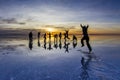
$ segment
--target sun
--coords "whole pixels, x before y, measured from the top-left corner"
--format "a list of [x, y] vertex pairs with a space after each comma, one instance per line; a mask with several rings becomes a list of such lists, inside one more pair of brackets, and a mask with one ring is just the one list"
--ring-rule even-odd
[[52, 32], [55, 30], [52, 28], [47, 28], [47, 31]]

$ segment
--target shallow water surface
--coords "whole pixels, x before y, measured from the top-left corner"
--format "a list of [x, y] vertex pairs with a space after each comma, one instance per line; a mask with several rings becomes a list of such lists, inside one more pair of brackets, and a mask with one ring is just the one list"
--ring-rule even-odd
[[80, 38], [78, 34], [77, 39], [78, 37], [77, 42], [73, 43], [72, 39], [65, 41], [63, 38], [60, 43], [59, 39], [55, 44], [53, 37], [50, 42], [48, 38], [45, 43], [42, 37], [38, 43], [38, 39], [34, 39], [32, 43], [28, 42], [30, 41], [26, 39], [1, 38], [0, 41], [0, 80], [120, 80], [120, 63], [119, 65], [120, 57], [120, 42], [119, 44], [120, 39], [119, 36], [98, 36], [94, 35], [90, 36], [90, 43], [92, 47], [93, 50], [90, 55], [87, 46], [83, 47], [81, 47], [81, 45], [80, 41], [81, 37]]

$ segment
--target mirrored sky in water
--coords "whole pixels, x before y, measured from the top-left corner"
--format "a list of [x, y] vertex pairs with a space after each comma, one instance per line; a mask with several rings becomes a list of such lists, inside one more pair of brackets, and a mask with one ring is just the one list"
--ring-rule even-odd
[[[69, 36], [70, 38], [71, 39], [66, 41], [66, 43], [64, 39], [62, 36], [61, 42], [58, 38], [57, 42], [54, 42], [54, 38], [52, 35], [51, 42], [49, 42], [49, 38], [48, 36], [45, 43], [44, 40], [43, 36], [42, 35], [40, 39], [39, 42], [37, 38], [36, 40], [36, 36], [34, 40], [33, 38], [32, 46], [32, 50], [30, 51], [29, 48], [30, 47], [29, 43], [29, 39], [28, 37], [24, 37], [23, 35], [23, 38], [19, 37], [13, 38], [15, 37], [4, 37], [0, 39], [0, 42], [1, 52], [3, 48], [3, 51], [8, 49], [8, 53], [9, 51], [9, 47], [10, 49], [13, 48], [13, 49], [17, 47], [19, 48], [20, 46], [22, 50], [22, 48], [26, 51], [28, 51], [33, 52], [35, 54], [37, 52], [39, 56], [39, 51], [40, 53], [44, 53], [44, 52], [48, 54], [49, 53], [60, 53], [58, 52], [64, 53], [68, 53], [72, 50], [73, 51], [77, 49], [79, 50], [81, 48], [81, 44], [80, 41], [82, 37], [81, 35], [76, 35], [77, 39], [77, 41], [75, 42], [72, 40], [73, 36], [72, 35]], [[93, 48], [93, 51], [95, 46], [95, 48], [98, 47], [108, 47], [109, 49], [109, 47], [113, 48], [111, 47], [115, 48], [113, 47], [119, 48], [120, 45], [119, 40], [120, 40], [119, 35], [91, 35], [90, 38], [90, 42]], [[68, 51], [65, 50], [67, 50], [65, 46], [65, 44], [68, 44]], [[83, 50], [87, 50], [88, 52], [87, 45], [84, 49], [83, 47]], [[51, 46], [51, 50], [50, 48]]]
[[29, 49], [29, 40], [24, 38], [25, 39], [15, 38], [1, 38], [0, 41], [0, 70], [2, 73], [0, 72], [0, 76], [1, 80], [10, 79], [18, 80], [25, 79], [41, 79], [39, 80], [48, 79], [56, 79], [69, 80], [74, 79], [72, 80], [87, 79], [97, 80], [102, 79], [107, 79], [111, 80], [114, 79], [118, 80], [120, 79], [119, 75], [120, 69], [119, 70], [120, 65], [118, 64], [120, 60], [120, 53], [119, 55], [120, 49], [119, 51], [120, 43], [119, 44], [120, 39], [119, 36], [105, 36], [91, 35], [90, 38], [90, 43], [92, 47], [93, 50], [91, 55], [88, 55], [88, 50], [87, 46], [86, 46], [82, 48], [81, 45], [80, 41], [81, 37], [80, 35], [76, 35], [77, 39], [77, 45], [74, 47], [73, 45], [72, 36], [68, 36], [72, 39], [68, 40], [67, 40], [66, 44], [68, 44], [68, 51], [66, 51], [64, 39], [62, 37], [61, 44], [61, 50], [60, 47], [60, 42], [57, 43], [58, 47], [54, 47], [54, 40], [52, 36], [51, 41], [51, 48], [53, 49], [49, 49], [49, 40], [47, 37], [46, 44], [46, 48], [45, 50], [44, 40], [42, 37], [40, 40], [40, 46], [38, 46], [38, 41], [37, 39], [33, 39], [33, 41], [32, 50]]

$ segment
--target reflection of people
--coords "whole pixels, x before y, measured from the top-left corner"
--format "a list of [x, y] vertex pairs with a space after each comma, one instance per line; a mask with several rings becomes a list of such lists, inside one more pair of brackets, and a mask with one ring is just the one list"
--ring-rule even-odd
[[38, 47], [40, 47], [40, 41], [38, 39]]
[[82, 67], [82, 71], [80, 75], [81, 76], [81, 80], [88, 80], [89, 76], [88, 72], [87, 72], [89, 64], [92, 58], [89, 54], [88, 59], [86, 59], [83, 57], [82, 56], [81, 63]]
[[77, 41], [73, 41], [73, 47], [74, 49], [77, 45]]
[[33, 43], [33, 35], [31, 31], [29, 34], [29, 47], [31, 51], [33, 47], [33, 45], [32, 47]]
[[54, 46], [57, 50], [58, 44], [57, 43], [54, 43]]
[[69, 47], [70, 43], [67, 43], [66, 40], [66, 38], [64, 44], [65, 52], [68, 52], [69, 54]]
[[59, 40], [59, 47], [61, 50], [62, 47], [62, 43], [60, 38]]
[[68, 31], [69, 33], [69, 30], [65, 30], [64, 37], [64, 39], [67, 39], [65, 38], [70, 39], [69, 36]]
[[47, 49], [51, 50], [52, 49], [51, 42], [49, 39], [49, 45]]
[[46, 42], [46, 32], [43, 37], [44, 38], [44, 42]]
[[44, 49], [46, 49], [46, 32], [43, 36], [44, 40]]
[[47, 49], [51, 50], [52, 49], [51, 42], [51, 33], [49, 33], [49, 45]]
[[62, 35], [61, 31], [59, 35], [59, 40], [61, 40], [62, 36]]
[[89, 43], [89, 42], [88, 29], [89, 25], [85, 26], [80, 25], [82, 29], [83, 35], [82, 39], [81, 40], [82, 47], [81, 45], [82, 48], [84, 45], [84, 40], [86, 40], [87, 47], [88, 47], [90, 53], [92, 50], [92, 49]]
[[29, 47], [31, 51], [33, 47], [33, 41], [31, 40], [29, 40]]
[[77, 38], [74, 34], [73, 36], [73, 47], [74, 49], [77, 45]]
[[46, 49], [46, 40], [44, 40], [44, 49]]
[[73, 41], [77, 41], [77, 38], [74, 34], [73, 37]]

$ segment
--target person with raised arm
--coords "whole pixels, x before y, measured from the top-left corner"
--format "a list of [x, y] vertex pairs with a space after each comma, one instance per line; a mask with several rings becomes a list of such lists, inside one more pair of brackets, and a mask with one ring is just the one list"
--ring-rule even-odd
[[92, 50], [91, 46], [90, 45], [89, 40], [88, 29], [89, 25], [85, 26], [84, 27], [81, 23], [80, 25], [82, 29], [82, 36], [83, 34], [81, 41], [82, 46], [81, 47], [85, 46], [84, 45], [84, 39], [86, 42], [86, 44], [89, 50], [90, 53]]

